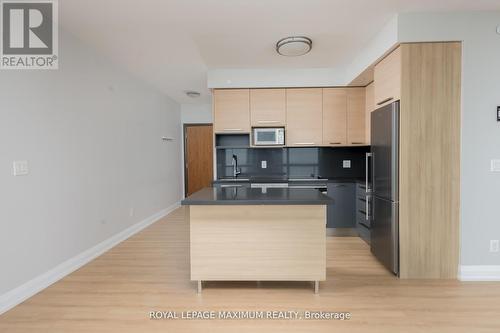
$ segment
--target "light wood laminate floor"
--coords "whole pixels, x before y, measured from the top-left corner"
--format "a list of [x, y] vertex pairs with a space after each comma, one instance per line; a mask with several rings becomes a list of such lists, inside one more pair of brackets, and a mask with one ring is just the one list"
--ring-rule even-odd
[[[386, 271], [372, 256], [367, 245], [357, 237], [329, 238], [327, 242], [327, 281], [321, 283], [319, 295], [315, 295], [309, 283], [245, 282], [207, 283], [201, 295], [196, 293], [196, 283], [189, 281], [188, 223], [184, 219], [184, 210], [181, 208], [20, 305], [0, 316], [0, 332], [253, 332], [427, 332], [500, 332], [500, 283], [417, 280], [398, 280]], [[349, 321], [311, 320], [149, 320], [151, 310], [172, 311], [203, 310], [232, 311], [259, 310], [299, 310], [349, 311], [353, 316]]]

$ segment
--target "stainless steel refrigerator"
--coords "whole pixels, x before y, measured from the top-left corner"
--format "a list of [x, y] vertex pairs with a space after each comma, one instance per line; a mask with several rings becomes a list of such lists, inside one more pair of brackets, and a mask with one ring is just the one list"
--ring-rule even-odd
[[383, 265], [395, 274], [399, 276], [399, 151], [399, 100], [378, 109], [371, 113], [371, 208], [371, 251]]

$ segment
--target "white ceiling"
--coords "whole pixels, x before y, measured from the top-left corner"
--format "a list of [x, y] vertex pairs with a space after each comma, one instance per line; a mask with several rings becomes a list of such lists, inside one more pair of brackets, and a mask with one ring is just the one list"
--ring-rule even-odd
[[[396, 13], [419, 11], [482, 10], [500, 9], [500, 1], [495, 0], [267, 0], [63, 0], [59, 2], [60, 25], [137, 77], [156, 87], [179, 103], [207, 103], [210, 99], [206, 81], [207, 70], [219, 68], [320, 68], [345, 66], [362, 48]], [[281, 57], [275, 53], [274, 46], [277, 40], [290, 35], [305, 35], [313, 39], [313, 50], [306, 56], [294, 58]], [[195, 100], [184, 95], [185, 90], [199, 90], [203, 95]]]

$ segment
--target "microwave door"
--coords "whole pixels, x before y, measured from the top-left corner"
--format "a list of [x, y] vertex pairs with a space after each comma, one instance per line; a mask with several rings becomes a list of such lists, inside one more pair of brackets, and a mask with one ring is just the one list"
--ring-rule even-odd
[[258, 130], [260, 131], [256, 131], [256, 144], [265, 145], [271, 145], [276, 143], [276, 132], [271, 130]]

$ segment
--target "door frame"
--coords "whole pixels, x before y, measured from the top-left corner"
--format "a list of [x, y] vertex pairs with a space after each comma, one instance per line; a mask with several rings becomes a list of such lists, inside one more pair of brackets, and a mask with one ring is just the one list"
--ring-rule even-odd
[[[186, 145], [187, 137], [187, 127], [204, 126], [212, 126], [213, 129], [213, 123], [183, 123], [183, 163], [184, 183], [184, 187], [183, 185], [184, 192], [184, 196], [185, 198], [188, 191], [187, 185], [188, 187], [187, 158], [186, 160], [187, 153], [187, 143]], [[214, 165], [212, 165], [213, 173], [215, 175]], [[212, 145], [214, 145], [213, 138], [212, 139]], [[214, 155], [215, 153], [215, 146], [214, 148]], [[213, 135], [213, 130], [212, 133]]]

